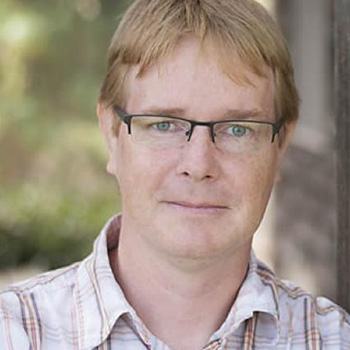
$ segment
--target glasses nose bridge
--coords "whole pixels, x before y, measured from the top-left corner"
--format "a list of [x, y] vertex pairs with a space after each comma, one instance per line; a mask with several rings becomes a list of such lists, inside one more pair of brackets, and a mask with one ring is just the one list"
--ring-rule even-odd
[[191, 125], [190, 130], [187, 131], [186, 134], [188, 137], [187, 141], [189, 142], [190, 141], [195, 128], [195, 127], [199, 126], [203, 126], [209, 128], [210, 132], [210, 136], [213, 143], [215, 143], [214, 124], [213, 122], [209, 122], [191, 121]]

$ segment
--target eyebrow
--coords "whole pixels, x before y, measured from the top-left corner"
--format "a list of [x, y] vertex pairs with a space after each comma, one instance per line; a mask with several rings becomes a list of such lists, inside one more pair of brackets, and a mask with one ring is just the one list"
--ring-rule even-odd
[[229, 120], [233, 119], [244, 120], [259, 120], [266, 119], [267, 117], [266, 113], [262, 110], [256, 109], [246, 110], [242, 110], [234, 109], [232, 110], [228, 110], [228, 111], [224, 113], [224, 121], [225, 119]]
[[[221, 114], [222, 120], [262, 120], [267, 118], [266, 113], [262, 110], [256, 109], [246, 110], [234, 109], [230, 109]], [[173, 116], [185, 116], [185, 110], [180, 108], [159, 108], [153, 107], [141, 111], [139, 114], [143, 113], [152, 115]]]
[[155, 108], [148, 108], [136, 114], [145, 114], [156, 115], [173, 116], [185, 115], [185, 110], [180, 108], [159, 108], [153, 107]]

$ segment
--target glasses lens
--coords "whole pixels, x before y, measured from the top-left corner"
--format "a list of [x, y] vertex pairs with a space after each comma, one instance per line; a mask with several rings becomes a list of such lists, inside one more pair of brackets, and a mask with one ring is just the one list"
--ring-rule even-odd
[[273, 129], [272, 130], [272, 125], [256, 122], [250, 122], [241, 121], [237, 122], [231, 122], [217, 123], [214, 127], [215, 143], [218, 148], [224, 151], [234, 153], [248, 153], [257, 152], [270, 143]]
[[190, 130], [191, 126], [190, 123], [180, 119], [160, 116], [133, 116], [131, 122], [132, 122], [131, 129], [132, 136], [135, 142], [143, 144], [152, 148], [174, 147], [178, 147], [187, 141], [186, 133]]

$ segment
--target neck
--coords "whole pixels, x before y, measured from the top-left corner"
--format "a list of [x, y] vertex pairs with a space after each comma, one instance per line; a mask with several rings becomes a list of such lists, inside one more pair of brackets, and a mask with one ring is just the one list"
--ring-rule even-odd
[[201, 349], [205, 346], [210, 337], [220, 326], [224, 321], [234, 301], [247, 272], [249, 261], [250, 245], [240, 248], [239, 252], [228, 256], [190, 261], [183, 259], [166, 259], [156, 251], [150, 249], [147, 245], [139, 244], [135, 245], [135, 241], [130, 242], [129, 235], [121, 231], [118, 249], [113, 251], [110, 258], [113, 271], [129, 302], [150, 331], [174, 350]]

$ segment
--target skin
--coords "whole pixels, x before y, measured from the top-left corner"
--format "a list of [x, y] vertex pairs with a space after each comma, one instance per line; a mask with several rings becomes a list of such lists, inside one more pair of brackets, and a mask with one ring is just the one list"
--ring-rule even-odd
[[[127, 133], [126, 125], [122, 123], [117, 137], [111, 132], [112, 111], [99, 104], [98, 111], [100, 125], [106, 139], [109, 153], [108, 171], [116, 176], [119, 184], [123, 208], [122, 226], [118, 250], [112, 252], [110, 258], [112, 268], [129, 301], [150, 330], [174, 349], [201, 349], [214, 331], [220, 326], [232, 304], [247, 271], [253, 236], [262, 218], [274, 184], [278, 176], [280, 163], [295, 125], [288, 123], [284, 144], [270, 143], [254, 154], [229, 154], [218, 150], [210, 138], [209, 129], [205, 127], [196, 128], [189, 143], [179, 149], [154, 150], [135, 144]], [[237, 58], [233, 60], [236, 70], [245, 73], [253, 84], [240, 85], [231, 80], [217, 65], [209, 47], [204, 55], [200, 53], [195, 39], [186, 39], [181, 42], [167, 60], [149, 68], [142, 77], [137, 77], [138, 67], [133, 68], [127, 83], [126, 112], [131, 113], [146, 113], [171, 110], [178, 116], [199, 121], [214, 121], [232, 118], [233, 111], [258, 113], [255, 119], [275, 122], [274, 107], [274, 85], [271, 72], [266, 67], [266, 77], [257, 77]]]

